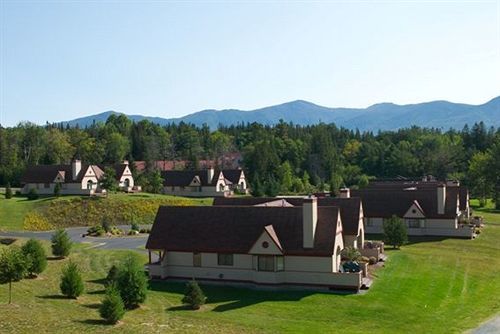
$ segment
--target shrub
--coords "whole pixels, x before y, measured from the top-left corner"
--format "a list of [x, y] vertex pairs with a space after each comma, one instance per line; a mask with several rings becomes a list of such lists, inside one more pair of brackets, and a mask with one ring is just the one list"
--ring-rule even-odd
[[369, 262], [369, 258], [365, 256], [361, 256], [359, 260], [360, 262], [364, 262], [368, 263]]
[[27, 262], [27, 272], [31, 277], [35, 277], [46, 269], [47, 265], [47, 261], [46, 254], [45, 250], [42, 245], [39, 241], [34, 239], [30, 239], [23, 245], [21, 249], [24, 256]]
[[123, 318], [125, 311], [124, 304], [116, 287], [112, 285], [107, 289], [106, 294], [99, 308], [99, 312], [101, 317], [111, 324], [116, 324], [119, 320]]
[[56, 183], [54, 187], [54, 196], [59, 197], [61, 192], [61, 187], [60, 183]]
[[27, 195], [28, 200], [35, 200], [39, 198], [39, 196], [38, 192], [35, 188], [31, 188]]
[[396, 216], [392, 216], [392, 217], [384, 221], [383, 225], [384, 235], [384, 241], [388, 244], [393, 245], [393, 248], [398, 248], [402, 245], [406, 243], [408, 239], [407, 234], [407, 230], [406, 226], [402, 220]]
[[88, 235], [95, 236], [101, 236], [105, 234], [105, 230], [100, 226], [94, 226], [87, 229], [87, 231]]
[[69, 255], [72, 245], [72, 243], [67, 233], [64, 229], [58, 229], [52, 237], [52, 252], [54, 256], [65, 257]]
[[136, 222], [132, 222], [131, 225], [131, 230], [134, 231], [139, 231], [140, 229], [140, 227], [138, 223]]
[[124, 261], [119, 269], [117, 281], [117, 287], [124, 303], [126, 309], [133, 309], [146, 300], [147, 286], [147, 279], [145, 275], [143, 267], [136, 257], [129, 255]]
[[24, 276], [26, 272], [27, 264], [21, 251], [18, 247], [12, 246], [10, 248], [4, 249], [0, 255], [0, 284], [4, 284], [9, 283], [9, 305], [12, 300], [12, 282], [20, 281]]
[[140, 233], [136, 230], [130, 230], [128, 233], [128, 235], [136, 235]]
[[12, 193], [12, 189], [11, 188], [10, 183], [7, 183], [5, 193], [5, 198], [7, 199], [11, 199], [13, 195]]
[[369, 257], [369, 264], [372, 265], [377, 263], [378, 262], [376, 258], [372, 256], [373, 257]]
[[83, 281], [79, 270], [76, 264], [71, 262], [63, 269], [62, 273], [60, 287], [62, 294], [70, 298], [75, 298], [75, 299], [83, 293], [84, 289]]
[[27, 231], [45, 231], [53, 229], [53, 227], [48, 221], [45, 217], [36, 212], [29, 212], [25, 217], [23, 223], [23, 229]]
[[341, 255], [342, 259], [348, 261], [356, 261], [360, 259], [361, 257], [361, 255], [358, 249], [353, 247], [347, 247], [342, 250]]
[[109, 270], [105, 280], [105, 286], [109, 286], [116, 285], [118, 277], [119, 271], [118, 267], [116, 265], [112, 265], [112, 266]]
[[183, 303], [189, 305], [193, 310], [197, 310], [206, 302], [206, 298], [203, 292], [196, 281], [194, 279], [186, 284], [186, 291], [182, 300]]
[[101, 223], [101, 226], [104, 232], [107, 233], [111, 231], [112, 227], [108, 219], [106, 218], [104, 218]]

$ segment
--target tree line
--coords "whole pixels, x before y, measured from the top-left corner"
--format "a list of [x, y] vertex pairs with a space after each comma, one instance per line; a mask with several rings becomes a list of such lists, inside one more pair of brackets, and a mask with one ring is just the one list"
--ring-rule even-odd
[[[256, 195], [283, 193], [305, 193], [318, 190], [337, 189], [342, 186], [363, 187], [373, 178], [390, 178], [398, 176], [417, 177], [432, 175], [440, 179], [448, 178], [460, 180], [470, 186], [475, 196], [499, 198], [500, 128], [488, 127], [482, 122], [456, 130], [452, 129], [445, 131], [439, 129], [414, 127], [394, 131], [364, 132], [338, 127], [334, 124], [322, 124], [303, 126], [282, 122], [271, 127], [255, 123], [220, 127], [213, 132], [206, 126], [198, 127], [184, 123], [161, 126], [146, 120], [133, 122], [123, 115], [111, 115], [105, 123], [96, 123], [84, 128], [64, 126], [60, 124], [49, 124], [38, 126], [31, 123], [22, 123], [14, 127], [4, 128], [0, 126], [0, 184], [18, 185], [20, 177], [27, 166], [41, 164], [55, 164], [66, 163], [76, 157], [87, 163], [102, 164], [112, 164], [126, 159], [132, 162], [138, 160], [146, 160], [151, 178], [143, 177], [142, 183], [158, 183], [158, 174], [154, 174], [153, 160], [189, 160], [188, 168], [197, 168], [200, 159], [214, 159], [218, 161], [226, 154], [237, 151], [242, 153], [244, 169]], [[159, 187], [152, 187], [155, 192]]]

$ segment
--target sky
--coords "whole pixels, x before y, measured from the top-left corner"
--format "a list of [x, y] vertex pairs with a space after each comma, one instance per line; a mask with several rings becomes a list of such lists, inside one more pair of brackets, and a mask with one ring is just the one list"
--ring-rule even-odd
[[40, 124], [62, 121], [111, 110], [132, 114], [165, 117], [177, 117], [205, 109], [238, 109], [249, 110], [299, 99], [330, 107], [365, 107], [382, 101], [403, 104], [439, 100], [475, 104], [482, 104], [500, 94], [500, 0], [474, 1], [219, 1], [44, 1], [0, 0], [0, 124], [10, 127], [23, 120]]

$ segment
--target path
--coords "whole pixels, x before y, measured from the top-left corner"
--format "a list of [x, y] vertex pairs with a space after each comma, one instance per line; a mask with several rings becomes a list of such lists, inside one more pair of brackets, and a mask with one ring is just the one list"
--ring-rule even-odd
[[469, 332], [472, 334], [496, 334], [500, 333], [500, 315], [484, 323], [481, 326]]

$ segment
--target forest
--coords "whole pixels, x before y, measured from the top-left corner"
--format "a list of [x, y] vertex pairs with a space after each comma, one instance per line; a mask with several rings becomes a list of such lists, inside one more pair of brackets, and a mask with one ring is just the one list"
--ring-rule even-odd
[[[86, 128], [70, 127], [59, 124], [48, 124], [41, 126], [30, 123], [21, 123], [14, 127], [0, 127], [0, 185], [18, 186], [24, 169], [29, 165], [67, 163], [74, 158], [81, 158], [85, 163], [108, 164], [122, 161], [189, 160], [189, 168], [197, 168], [199, 159], [212, 159], [221, 161], [223, 156], [231, 152], [241, 152], [243, 157], [243, 167], [250, 180], [254, 195], [285, 193], [304, 193], [331, 189], [335, 191], [342, 186], [363, 187], [373, 178], [392, 178], [400, 176], [417, 178], [426, 175], [432, 175], [440, 179], [456, 179], [468, 185], [474, 197], [496, 199], [496, 203], [500, 203], [500, 128], [489, 127], [481, 122], [456, 130], [452, 129], [445, 131], [439, 129], [412, 127], [395, 131], [361, 132], [338, 127], [334, 124], [321, 124], [309, 126], [300, 126], [282, 121], [274, 126], [265, 126], [255, 123], [225, 127], [221, 126], [215, 131], [206, 126], [198, 127], [183, 123], [160, 126], [145, 120], [135, 123], [123, 115], [112, 115], [103, 123], [96, 123]], [[138, 178], [145, 185], [152, 179], [158, 179], [158, 172], [152, 167]]]

